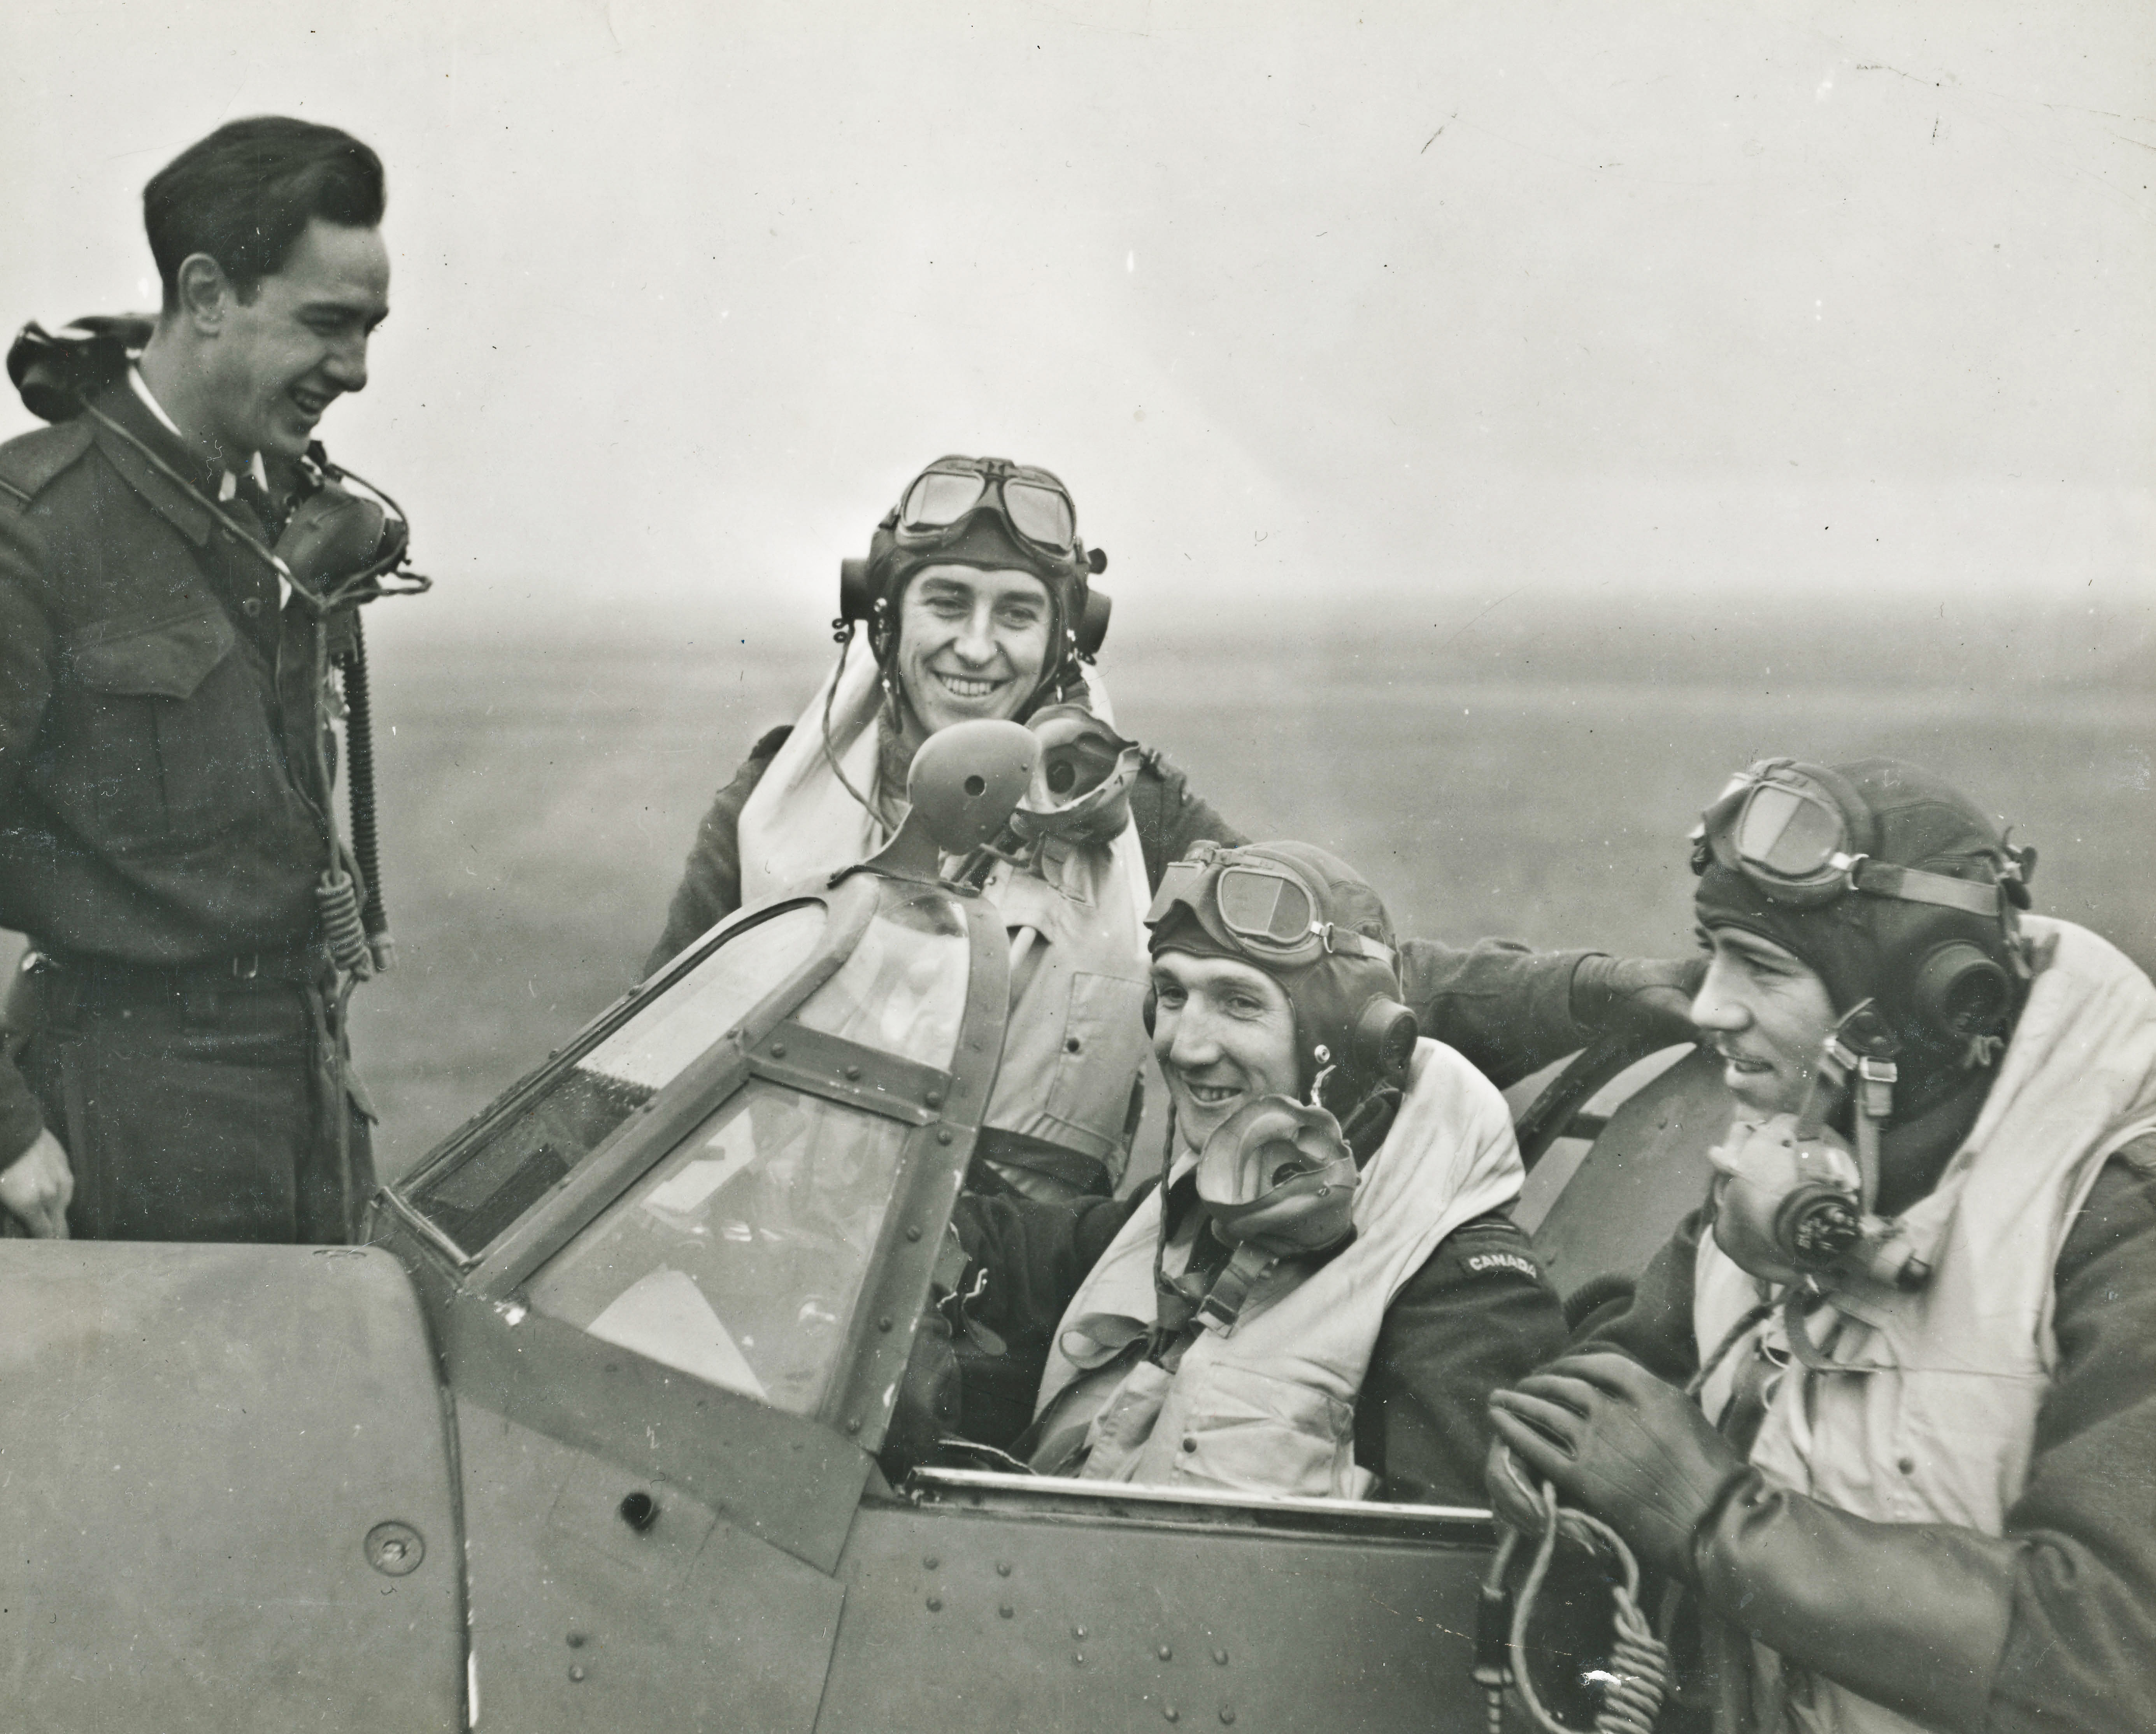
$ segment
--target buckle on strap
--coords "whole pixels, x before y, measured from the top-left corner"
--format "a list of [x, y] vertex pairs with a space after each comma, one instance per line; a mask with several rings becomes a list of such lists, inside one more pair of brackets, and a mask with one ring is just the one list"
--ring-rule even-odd
[[1260, 1250], [1251, 1243], [1239, 1244], [1226, 1266], [1220, 1271], [1196, 1311], [1195, 1321], [1204, 1328], [1224, 1336], [1231, 1334], [1251, 1289], [1280, 1261], [1277, 1254]]
[[1358, 957], [1378, 962], [1389, 968], [1397, 969], [1397, 956], [1392, 948], [1353, 929], [1327, 922], [1313, 930], [1320, 936], [1324, 950], [1330, 954]]

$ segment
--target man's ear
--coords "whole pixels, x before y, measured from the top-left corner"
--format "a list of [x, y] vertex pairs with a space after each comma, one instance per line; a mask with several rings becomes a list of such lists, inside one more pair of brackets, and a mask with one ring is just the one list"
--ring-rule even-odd
[[207, 254], [198, 253], [188, 255], [180, 264], [177, 275], [178, 300], [182, 314], [198, 335], [211, 336], [219, 331], [237, 297], [228, 276], [218, 261]]

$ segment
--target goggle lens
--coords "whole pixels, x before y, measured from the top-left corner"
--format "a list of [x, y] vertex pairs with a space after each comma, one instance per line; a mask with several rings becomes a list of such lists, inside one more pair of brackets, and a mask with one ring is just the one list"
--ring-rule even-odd
[[1001, 489], [1006, 513], [1014, 527], [1029, 540], [1061, 550], [1070, 549], [1075, 540], [1075, 516], [1069, 498], [1055, 490], [1017, 480], [1007, 480]]
[[1216, 895], [1223, 925], [1239, 936], [1265, 940], [1280, 946], [1291, 946], [1306, 938], [1312, 925], [1312, 906], [1307, 892], [1292, 880], [1245, 867], [1228, 867], [1220, 875]]
[[958, 521], [979, 500], [986, 489], [986, 479], [979, 474], [931, 471], [920, 475], [908, 492], [901, 510], [902, 525], [908, 530], [943, 528]]
[[1827, 869], [1845, 843], [1846, 828], [1837, 809], [1806, 793], [1782, 784], [1760, 784], [1744, 807], [1733, 839], [1739, 859], [1775, 880], [1794, 882], [1811, 879]]

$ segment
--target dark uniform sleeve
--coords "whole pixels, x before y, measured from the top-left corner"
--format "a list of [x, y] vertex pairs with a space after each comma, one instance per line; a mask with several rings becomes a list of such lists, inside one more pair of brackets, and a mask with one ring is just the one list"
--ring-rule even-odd
[[[0, 829], [8, 826], [24, 765], [35, 745], [54, 685], [55, 634], [38, 598], [43, 589], [36, 537], [23, 515], [28, 497], [4, 475], [0, 475]], [[39, 1109], [13, 1061], [13, 1044], [4, 1029], [0, 1029], [0, 1167], [5, 1167], [28, 1149], [43, 1127]]]
[[993, 1342], [970, 1330], [959, 1352], [959, 1426], [968, 1437], [1003, 1448], [1012, 1447], [1033, 1418], [1034, 1404], [1058, 1323], [1079, 1285], [1136, 1208], [1143, 1190], [1129, 1199], [1088, 1199], [1072, 1204], [1029, 1200], [1013, 1195], [962, 1194], [952, 1218], [968, 1260], [960, 1291], [974, 1296], [964, 1306], [967, 1321], [994, 1334]]
[[975, 1272], [984, 1271], [988, 1280], [968, 1312], [1004, 1337], [1016, 1355], [1037, 1350], [1043, 1361], [1052, 1333], [1082, 1280], [1147, 1194], [1149, 1186], [1123, 1199], [1089, 1199], [1073, 1204], [1030, 1200], [1012, 1195], [963, 1194], [952, 1218], [972, 1266], [967, 1280], [970, 1287]]
[[1482, 1467], [1491, 1433], [1486, 1412], [1491, 1391], [1512, 1383], [1563, 1348], [1564, 1328], [1560, 1306], [1525, 1233], [1502, 1214], [1470, 1222], [1447, 1238], [1389, 1306], [1357, 1408], [1357, 1460], [1380, 1477], [1374, 1497], [1396, 1502], [1484, 1506]]
[[1240, 845], [1251, 840], [1190, 789], [1186, 774], [1156, 749], [1144, 750], [1140, 772], [1131, 793], [1132, 817], [1138, 835], [1149, 885], [1157, 890], [1167, 864], [1184, 857], [1195, 842], [1209, 839], [1227, 845]]
[[1686, 1216], [1672, 1236], [1652, 1258], [1627, 1298], [1619, 1298], [1578, 1321], [1574, 1347], [1611, 1348], [1625, 1354], [1666, 1382], [1683, 1387], [1698, 1370], [1699, 1360], [1693, 1316], [1696, 1258], [1707, 1212], [1703, 1205]]
[[748, 798], [792, 729], [782, 726], [767, 732], [757, 742], [733, 778], [719, 790], [701, 823], [680, 882], [672, 897], [663, 935], [644, 963], [643, 976], [648, 978], [712, 926], [733, 913], [742, 905], [738, 828], [739, 816]]
[[2003, 1734], [2156, 1728], [2156, 1136], [2139, 1139], [2105, 1167], [2065, 1244], [2056, 1271], [2057, 1372], [2038, 1418], [2034, 1459], [2021, 1495], [2006, 1516], [2007, 1537], [2020, 1543], [2007, 1637], [1984, 1727]]
[[1410, 938], [1401, 944], [1402, 987], [1423, 1034], [1455, 1048], [1502, 1089], [1586, 1044], [1594, 1033], [1574, 1021], [1571, 999], [1573, 975], [1588, 951], [1537, 952], [1515, 941], [1490, 939], [1463, 949]]

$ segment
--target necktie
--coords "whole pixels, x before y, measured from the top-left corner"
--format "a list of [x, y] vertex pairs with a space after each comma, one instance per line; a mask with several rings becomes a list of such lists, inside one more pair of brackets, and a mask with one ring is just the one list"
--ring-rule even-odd
[[234, 499], [246, 507], [257, 525], [265, 542], [274, 544], [281, 529], [283, 515], [280, 512], [268, 491], [249, 471], [235, 473]]

